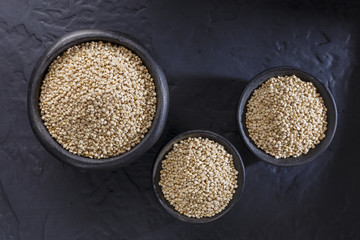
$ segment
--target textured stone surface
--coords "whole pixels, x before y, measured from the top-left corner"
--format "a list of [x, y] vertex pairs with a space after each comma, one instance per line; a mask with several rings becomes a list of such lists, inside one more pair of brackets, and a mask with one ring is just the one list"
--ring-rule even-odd
[[[359, 3], [329, 1], [325, 4], [315, 4], [310, 1], [228, 1], [197, 1], [193, 3], [182, 1], [116, 1], [98, 0], [94, 1], [68, 0], [60, 1], [0, 0], [0, 9], [0, 149], [0, 240], [57, 239], [99, 240], [114, 239], [360, 239], [360, 165], [357, 151], [360, 115], [360, 66]], [[168, 124], [161, 139], [146, 155], [130, 166], [114, 171], [96, 172], [79, 170], [63, 164], [51, 156], [38, 142], [30, 129], [26, 112], [26, 91], [32, 68], [40, 55], [54, 40], [68, 32], [87, 28], [97, 28], [115, 30], [130, 34], [143, 42], [158, 60], [168, 78], [171, 100]], [[330, 147], [313, 163], [291, 168], [278, 168], [259, 162], [244, 146], [237, 131], [235, 116], [237, 101], [247, 81], [257, 73], [267, 68], [282, 65], [296, 66], [315, 75], [331, 90], [337, 103], [339, 114], [338, 130]], [[151, 171], [156, 154], [167, 141], [177, 134], [190, 129], [212, 130], [228, 138], [237, 148], [245, 161], [247, 174], [245, 190], [241, 199], [229, 214], [215, 222], [203, 225], [190, 225], [175, 220], [162, 209], [152, 190]]]

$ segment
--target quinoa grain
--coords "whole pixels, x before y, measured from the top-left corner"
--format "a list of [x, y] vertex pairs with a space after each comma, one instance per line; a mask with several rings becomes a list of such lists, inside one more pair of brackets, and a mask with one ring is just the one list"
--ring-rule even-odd
[[327, 110], [321, 97], [313, 83], [303, 81], [294, 75], [291, 76], [277, 77], [270, 78], [257, 89], [253, 93], [247, 104], [246, 119], [246, 124], [250, 137], [260, 149], [277, 158], [297, 157], [308, 152], [312, 148], [314, 148], [324, 138], [327, 125]]
[[162, 162], [162, 169], [160, 172], [160, 180], [159, 184], [165, 197], [174, 208], [180, 213], [189, 217], [200, 218], [213, 216], [225, 209], [232, 198], [237, 187], [237, 178], [238, 172], [234, 167], [232, 155], [227, 152], [223, 146], [207, 138], [198, 137], [196, 138], [189, 138], [174, 144], [173, 149], [167, 154]]
[[99, 41], [83, 43], [70, 48], [52, 62], [41, 86], [40, 101], [40, 108], [43, 121], [50, 134], [64, 148], [72, 153], [86, 157], [99, 159], [115, 156], [126, 152], [140, 142], [150, 127], [156, 111], [156, 93], [153, 79], [139, 57], [124, 47]]

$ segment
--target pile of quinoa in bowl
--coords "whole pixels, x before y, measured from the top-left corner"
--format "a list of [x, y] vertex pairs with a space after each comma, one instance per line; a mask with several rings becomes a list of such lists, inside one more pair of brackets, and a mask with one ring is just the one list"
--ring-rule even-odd
[[276, 158], [280, 158], [297, 157], [308, 152], [311, 148], [315, 148], [325, 136], [327, 121], [326, 109], [323, 99], [317, 91], [313, 83], [303, 81], [295, 75], [290, 76], [278, 76], [270, 78], [257, 89], [253, 93], [247, 104], [246, 115], [246, 125], [250, 137], [258, 147]]
[[153, 170], [153, 184], [155, 192], [162, 206], [173, 216], [185, 222], [202, 223], [213, 221], [224, 215], [233, 206], [240, 195], [244, 186], [245, 172], [241, 158], [237, 151], [226, 139], [212, 132], [199, 130], [182, 133], [170, 141], [160, 152], [155, 162]]
[[69, 164], [84, 168], [108, 169], [125, 166], [137, 159], [149, 149], [159, 138], [165, 126], [168, 110], [169, 94], [165, 75], [157, 63], [140, 43], [125, 34], [115, 32], [99, 30], [80, 30], [68, 34], [56, 41], [40, 58], [35, 66], [29, 83], [28, 96], [28, 113], [31, 126], [35, 134], [46, 149], [56, 157]]
[[156, 93], [153, 79], [139, 57], [125, 47], [109, 43], [91, 41], [80, 44], [68, 49], [51, 64], [41, 86], [40, 101], [40, 106], [42, 118], [46, 127], [54, 139], [64, 148], [72, 153], [86, 157], [99, 159], [116, 156], [129, 150], [142, 140], [150, 127], [156, 111]]
[[266, 162], [278, 166], [296, 166], [316, 159], [329, 145], [335, 133], [337, 122], [337, 112], [335, 102], [330, 92], [321, 82], [311, 75], [299, 69], [291, 67], [275, 67], [260, 73], [251, 80], [243, 92], [239, 102], [237, 115], [239, 128], [241, 136], [247, 146], [257, 157]]

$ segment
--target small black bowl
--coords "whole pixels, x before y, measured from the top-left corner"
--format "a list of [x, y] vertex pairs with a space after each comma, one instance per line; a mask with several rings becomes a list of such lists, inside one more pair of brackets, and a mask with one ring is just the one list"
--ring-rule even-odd
[[[31, 126], [37, 138], [48, 151], [56, 157], [64, 162], [78, 167], [90, 169], [109, 169], [126, 166], [138, 158], [154, 145], [159, 138], [164, 128], [168, 114], [169, 98], [169, 93], [166, 78], [160, 67], [141, 43], [122, 33], [99, 30], [82, 30], [72, 32], [62, 37], [46, 50], [44, 54], [40, 57], [33, 70], [28, 88], [27, 104], [28, 115]], [[55, 58], [69, 48], [84, 42], [90, 41], [98, 41], [109, 42], [126, 47], [139, 56], [149, 71], [154, 80], [157, 96], [157, 108], [152, 125], [143, 139], [135, 147], [123, 154], [117, 156], [104, 159], [91, 159], [73, 154], [66, 150], [50, 135], [41, 118], [39, 103], [40, 92], [43, 79], [48, 70], [48, 68]]]
[[[337, 125], [337, 111], [334, 99], [329, 90], [317, 79], [313, 76], [299, 69], [292, 67], [276, 67], [264, 71], [254, 77], [247, 85], [240, 98], [237, 111], [237, 120], [241, 137], [247, 146], [257, 157], [265, 162], [278, 166], [297, 166], [311, 161], [315, 159], [328, 147], [334, 136]], [[321, 142], [312, 149], [310, 149], [308, 153], [295, 158], [294, 157], [277, 159], [258, 148], [251, 138], [250, 139], [246, 125], [246, 106], [248, 101], [252, 95], [253, 91], [256, 89], [267, 80], [272, 77], [281, 76], [285, 76], [288, 75], [295, 75], [304, 81], [312, 82], [317, 89], [324, 101], [324, 103], [327, 109], [327, 121], [328, 123], [326, 133], [325, 131], [326, 136]]]
[[[160, 203], [165, 209], [171, 215], [180, 220], [185, 222], [194, 223], [207, 223], [215, 220], [221, 217], [229, 211], [234, 205], [239, 198], [243, 190], [245, 181], [245, 169], [241, 158], [238, 152], [234, 146], [227, 140], [223, 137], [215, 133], [209, 131], [201, 130], [195, 130], [182, 133], [171, 140], [164, 146], [158, 155], [154, 164], [152, 176], [153, 188], [158, 199]], [[174, 144], [179, 142], [182, 140], [189, 138], [190, 137], [200, 137], [207, 138], [216, 142], [224, 146], [225, 150], [233, 156], [233, 160], [235, 169], [239, 172], [238, 179], [238, 188], [236, 189], [232, 199], [228, 204], [224, 210], [217, 214], [211, 217], [197, 218], [188, 217], [179, 213], [165, 198], [159, 184], [160, 178], [160, 171], [162, 167], [161, 161], [165, 158], [166, 154], [172, 150]]]

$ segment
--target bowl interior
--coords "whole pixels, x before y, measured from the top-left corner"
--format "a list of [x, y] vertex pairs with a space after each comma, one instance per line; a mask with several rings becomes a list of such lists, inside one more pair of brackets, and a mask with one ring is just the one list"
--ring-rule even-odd
[[[321, 82], [311, 75], [296, 68], [290, 67], [277, 67], [264, 71], [253, 78], [249, 83], [242, 94], [239, 102], [237, 116], [240, 133], [244, 142], [251, 151], [260, 159], [268, 163], [278, 166], [296, 166], [313, 160], [327, 148], [334, 136], [337, 124], [337, 112], [335, 102], [331, 94], [325, 86]], [[304, 81], [311, 82], [314, 84], [324, 101], [324, 103], [327, 109], [327, 121], [328, 123], [325, 138], [317, 145], [306, 154], [295, 158], [294, 157], [278, 159], [264, 152], [263, 150], [259, 149], [250, 137], [245, 123], [246, 119], [245, 115], [246, 113], [246, 104], [252, 95], [253, 91], [270, 78], [276, 76], [284, 76], [286, 75], [295, 75]]]
[[[155, 193], [161, 204], [165, 209], [169, 213], [176, 218], [183, 221], [193, 223], [205, 223], [213, 221], [219, 218], [229, 211], [232, 206], [236, 203], [240, 196], [244, 187], [245, 177], [245, 171], [243, 163], [241, 158], [239, 154], [232, 144], [224, 138], [217, 134], [207, 131], [198, 130], [196, 131], [191, 131], [183, 133], [174, 138], [168, 142], [160, 152], [157, 157], [153, 169], [152, 179], [153, 181], [153, 186]], [[216, 142], [224, 146], [225, 150], [233, 156], [234, 165], [235, 169], [239, 172], [238, 179], [238, 187], [235, 192], [232, 199], [223, 211], [211, 217], [200, 218], [200, 219], [188, 217], [179, 213], [165, 198], [162, 192], [161, 188], [159, 184], [160, 178], [160, 170], [163, 168], [161, 163], [167, 153], [172, 150], [174, 144], [190, 137], [202, 137], [207, 138]]]
[[[30, 81], [28, 91], [28, 112], [30, 123], [36, 136], [45, 148], [56, 157], [69, 164], [84, 168], [110, 169], [114, 167], [121, 167], [127, 165], [147, 151], [159, 138], [163, 130], [167, 118], [169, 97], [166, 79], [164, 74], [156, 62], [142, 45], [138, 42], [125, 34], [107, 31], [97, 30], [79, 30], [66, 35], [54, 43], [40, 58], [34, 68]], [[113, 157], [102, 159], [91, 159], [73, 154], [62, 148], [60, 144], [49, 134], [41, 118], [39, 103], [40, 92], [43, 79], [48, 70], [49, 66], [58, 55], [60, 55], [69, 48], [87, 41], [99, 41], [110, 42], [127, 48], [139, 56], [153, 78], [157, 95], [157, 102], [156, 111], [152, 125], [143, 139], [135, 146], [130, 150], [123, 154]]]

